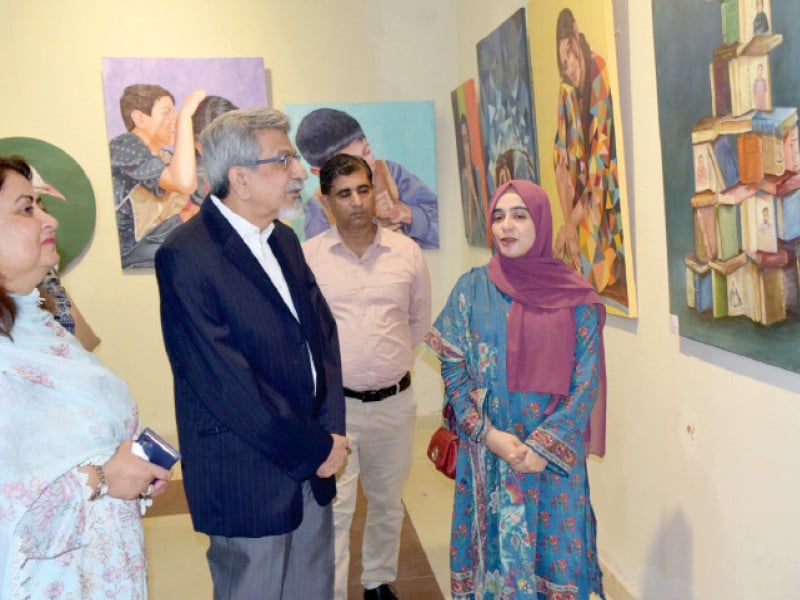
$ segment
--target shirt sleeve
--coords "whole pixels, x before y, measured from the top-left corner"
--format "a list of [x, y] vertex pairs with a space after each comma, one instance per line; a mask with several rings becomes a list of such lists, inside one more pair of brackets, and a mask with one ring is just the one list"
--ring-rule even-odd
[[415, 243], [412, 248], [414, 264], [414, 279], [411, 287], [409, 313], [409, 321], [411, 337], [411, 343], [412, 349], [423, 341], [424, 336], [431, 326], [431, 284], [429, 270], [419, 247]]

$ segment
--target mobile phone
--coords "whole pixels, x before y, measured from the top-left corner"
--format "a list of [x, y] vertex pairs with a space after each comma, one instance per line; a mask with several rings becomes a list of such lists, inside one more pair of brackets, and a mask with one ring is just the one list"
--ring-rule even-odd
[[158, 434], [147, 426], [136, 439], [133, 445], [133, 453], [141, 458], [158, 465], [166, 469], [170, 469], [181, 457], [180, 453], [171, 445]]

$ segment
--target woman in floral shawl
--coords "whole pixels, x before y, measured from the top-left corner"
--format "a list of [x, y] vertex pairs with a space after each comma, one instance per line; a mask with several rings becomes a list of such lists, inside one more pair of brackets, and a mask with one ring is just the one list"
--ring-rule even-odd
[[488, 264], [462, 275], [425, 341], [441, 359], [447, 401], [454, 410], [459, 443], [451, 540], [451, 580], [454, 599], [509, 599], [586, 600], [592, 592], [602, 597], [601, 575], [596, 555], [594, 514], [591, 507], [585, 460], [587, 452], [604, 454], [605, 382], [602, 336], [605, 310], [597, 294], [582, 277], [552, 256], [552, 226], [549, 201], [540, 187], [528, 181], [513, 180], [499, 187], [488, 208], [493, 242], [498, 252]]
[[55, 244], [56, 221], [44, 211], [31, 183], [31, 167], [20, 157], [0, 157], [0, 415], [0, 598], [146, 598], [146, 573], [140, 513], [140, 495], [161, 492], [171, 473], [131, 454], [131, 439], [139, 429], [138, 413], [125, 384], [109, 371], [42, 308], [37, 286], [59, 259]]

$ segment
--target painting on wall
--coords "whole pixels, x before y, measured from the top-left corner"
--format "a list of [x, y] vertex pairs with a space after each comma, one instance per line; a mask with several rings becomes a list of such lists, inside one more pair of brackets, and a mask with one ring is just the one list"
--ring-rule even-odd
[[0, 155], [20, 155], [34, 168], [33, 184], [34, 189], [40, 196], [45, 209], [57, 219], [59, 226], [56, 232], [56, 244], [60, 255], [59, 270], [63, 274], [70, 269], [87, 248], [93, 236], [96, 216], [95, 198], [90, 181], [82, 168], [75, 159], [59, 147], [39, 139], [26, 137], [10, 137], [0, 139]]
[[303, 193], [303, 205], [298, 208], [300, 215], [290, 215], [289, 220], [301, 239], [307, 239], [329, 228], [335, 220], [321, 202], [318, 179], [319, 170], [326, 160], [339, 153], [353, 154], [365, 158], [373, 171], [376, 202], [376, 215], [381, 226], [405, 233], [423, 248], [439, 248], [438, 200], [436, 182], [435, 117], [433, 101], [411, 102], [327, 104], [292, 104], [284, 106], [292, 127], [291, 135], [309, 174]]
[[475, 83], [472, 78], [451, 92], [451, 97], [454, 120], [458, 163], [460, 177], [461, 201], [466, 241], [471, 245], [485, 247], [489, 245], [490, 237], [486, 215], [488, 206], [486, 183], [483, 167], [484, 163], [482, 151]]
[[670, 311], [678, 318], [680, 335], [767, 363], [800, 373], [800, 295], [798, 281], [800, 273], [800, 155], [797, 112], [800, 105], [800, 76], [794, 63], [800, 49], [800, 5], [790, 0], [654, 0], [653, 9], [669, 267]]
[[115, 211], [123, 270], [152, 267], [155, 252], [171, 231], [196, 214], [208, 190], [201, 164], [196, 138], [204, 126], [219, 114], [238, 107], [247, 108], [267, 105], [266, 77], [262, 58], [214, 58], [192, 59], [162, 58], [102, 58], [102, 73]]
[[554, 253], [582, 274], [601, 296], [610, 313], [630, 318], [638, 315], [624, 163], [612, 4], [611, 0], [560, 0], [551, 2], [530, 2], [528, 6], [528, 26], [530, 41], [538, 152], [541, 162], [540, 183], [551, 199], [555, 233]]
[[539, 168], [536, 150], [536, 129], [531, 88], [532, 83], [529, 51], [524, 8], [521, 8], [477, 44], [477, 54], [479, 81], [480, 121], [484, 159], [484, 166], [488, 197], [492, 196], [496, 188], [509, 179], [526, 179], [539, 183]]

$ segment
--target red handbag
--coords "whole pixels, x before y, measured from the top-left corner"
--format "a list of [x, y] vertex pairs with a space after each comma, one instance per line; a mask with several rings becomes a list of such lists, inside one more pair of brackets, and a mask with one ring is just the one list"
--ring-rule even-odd
[[458, 447], [458, 436], [445, 427], [439, 427], [432, 436], [427, 451], [427, 455], [434, 464], [437, 469], [451, 479], [455, 478]]

